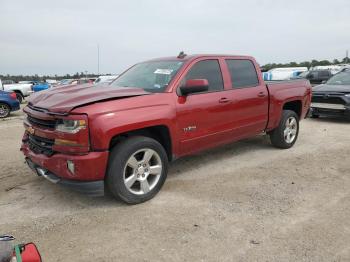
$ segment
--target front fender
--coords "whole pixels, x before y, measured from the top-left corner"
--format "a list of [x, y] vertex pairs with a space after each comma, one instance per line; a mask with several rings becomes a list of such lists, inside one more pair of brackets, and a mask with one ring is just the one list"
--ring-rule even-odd
[[[148, 107], [144, 107], [129, 109], [125, 111], [121, 111], [99, 115], [99, 116], [93, 119], [89, 120], [91, 147], [95, 150], [108, 150], [112, 139], [116, 136], [125, 133], [149, 127], [158, 126], [165, 126], [167, 127], [172, 138], [176, 136], [175, 127], [175, 111], [168, 105], [160, 105], [154, 106]], [[177, 149], [177, 144], [173, 143], [177, 139], [172, 139], [172, 149]]]

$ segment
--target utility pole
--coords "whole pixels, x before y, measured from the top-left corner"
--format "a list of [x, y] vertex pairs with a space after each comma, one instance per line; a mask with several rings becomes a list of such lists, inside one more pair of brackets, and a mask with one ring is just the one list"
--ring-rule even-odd
[[100, 57], [99, 50], [100, 52], [99, 45], [98, 43], [97, 46], [97, 68], [98, 74], [99, 76], [100, 66], [99, 62], [100, 63], [99, 59], [100, 61]]
[[348, 64], [349, 63], [348, 50], [346, 50], [346, 56], [345, 63]]

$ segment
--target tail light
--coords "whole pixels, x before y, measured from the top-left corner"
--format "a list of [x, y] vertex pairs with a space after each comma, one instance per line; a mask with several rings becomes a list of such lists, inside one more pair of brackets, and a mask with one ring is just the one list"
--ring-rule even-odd
[[15, 100], [17, 99], [16, 93], [15, 92], [11, 92], [13, 93], [10, 93], [10, 97]]

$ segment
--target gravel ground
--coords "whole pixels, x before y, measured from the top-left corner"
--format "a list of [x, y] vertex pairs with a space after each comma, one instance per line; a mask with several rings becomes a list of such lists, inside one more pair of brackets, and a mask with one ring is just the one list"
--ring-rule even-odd
[[267, 138], [262, 136], [229, 145], [200, 154], [178, 160], [171, 165], [169, 176], [161, 192], [150, 202], [134, 206], [128, 206], [109, 197], [91, 198], [69, 191], [34, 175], [24, 163], [24, 159], [19, 150], [22, 133], [21, 113], [17, 113], [10, 120], [0, 121], [0, 232], [14, 234], [20, 242], [33, 241], [37, 244], [45, 261], [350, 261], [350, 122], [336, 119], [303, 120], [298, 142], [291, 150], [281, 150], [271, 147]]

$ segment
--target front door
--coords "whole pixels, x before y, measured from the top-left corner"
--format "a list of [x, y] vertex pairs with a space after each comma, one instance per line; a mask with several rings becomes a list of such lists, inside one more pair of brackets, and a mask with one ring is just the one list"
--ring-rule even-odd
[[229, 91], [225, 91], [223, 81], [220, 65], [218, 60], [214, 59], [209, 59], [196, 62], [189, 70], [181, 81], [184, 84], [186, 80], [193, 79], [207, 79], [209, 83], [209, 91], [204, 93], [196, 93], [183, 97], [178, 97], [177, 104], [177, 123], [178, 133], [180, 140], [180, 149], [181, 155], [187, 154], [209, 148], [224, 142], [228, 139], [230, 129], [228, 119], [230, 112], [230, 102], [227, 97]]

